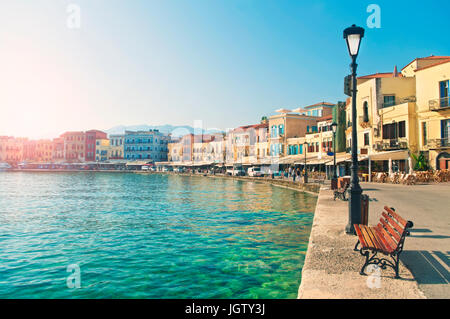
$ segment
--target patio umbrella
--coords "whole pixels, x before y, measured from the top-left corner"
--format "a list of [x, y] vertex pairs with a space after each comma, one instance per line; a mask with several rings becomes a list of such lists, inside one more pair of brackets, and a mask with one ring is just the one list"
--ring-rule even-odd
[[392, 173], [392, 160], [390, 157], [389, 162], [389, 175], [392, 175], [393, 171]]

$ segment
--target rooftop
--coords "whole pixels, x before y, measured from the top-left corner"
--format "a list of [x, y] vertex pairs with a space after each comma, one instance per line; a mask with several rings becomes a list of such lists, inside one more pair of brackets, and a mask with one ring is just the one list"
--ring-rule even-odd
[[[366, 79], [383, 78], [390, 78], [395, 77], [395, 73], [393, 72], [388, 72], [386, 73], [377, 73], [369, 75], [358, 77], [358, 79]], [[403, 77], [403, 76], [400, 72], [399, 74], [398, 72], [397, 77]]]
[[417, 58], [416, 58], [406, 65], [402, 70], [403, 70], [409, 66], [413, 63], [418, 60], [435, 60], [450, 59], [450, 56], [437, 56], [431, 55], [427, 57]]
[[319, 103], [318, 103], [311, 105], [303, 107], [306, 108], [304, 109], [311, 108], [319, 106], [324, 106], [331, 107], [335, 106], [335, 104], [328, 102], [321, 102]]

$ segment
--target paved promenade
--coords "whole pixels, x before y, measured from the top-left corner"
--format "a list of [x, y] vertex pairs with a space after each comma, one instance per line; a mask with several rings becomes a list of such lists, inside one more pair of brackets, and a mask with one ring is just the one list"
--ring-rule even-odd
[[396, 208], [397, 212], [406, 219], [414, 221], [414, 227], [411, 232], [411, 236], [406, 238], [404, 251], [401, 256], [401, 260], [410, 269], [420, 288], [427, 298], [450, 298], [450, 183], [409, 186], [372, 183], [362, 183], [364, 193], [370, 196], [369, 224], [375, 224], [384, 205]]
[[[318, 200], [306, 258], [302, 273], [302, 279], [298, 297], [305, 299], [315, 299], [320, 298], [331, 299], [335, 298], [344, 299], [363, 299], [367, 298], [380, 299], [387, 299], [426, 298], [420, 290], [410, 271], [401, 263], [400, 272], [401, 279], [394, 279], [394, 271], [390, 269], [382, 270], [380, 276], [373, 272], [370, 276], [361, 276], [359, 272], [364, 262], [364, 257], [353, 250], [358, 237], [346, 235], [344, 231], [348, 218], [348, 202], [334, 201], [329, 187], [322, 187]], [[372, 215], [376, 215], [371, 208]], [[405, 246], [408, 247], [408, 238]]]

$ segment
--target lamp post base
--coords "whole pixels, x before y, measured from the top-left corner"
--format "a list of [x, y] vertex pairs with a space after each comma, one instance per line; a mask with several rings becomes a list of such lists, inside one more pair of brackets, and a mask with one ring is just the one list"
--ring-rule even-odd
[[347, 235], [355, 235], [354, 224], [361, 224], [361, 200], [362, 190], [358, 183], [357, 185], [353, 185], [349, 191], [350, 195], [349, 200], [349, 220], [345, 230]]

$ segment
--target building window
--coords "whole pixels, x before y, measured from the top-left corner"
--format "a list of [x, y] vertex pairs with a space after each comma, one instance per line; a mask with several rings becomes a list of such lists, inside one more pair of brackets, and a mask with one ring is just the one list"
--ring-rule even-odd
[[387, 107], [394, 106], [395, 104], [395, 95], [386, 95], [385, 97], [384, 95], [384, 100], [383, 107]]
[[422, 122], [422, 143], [425, 147], [427, 144], [427, 127], [426, 122]]
[[441, 81], [440, 84], [440, 107], [446, 107], [450, 106], [450, 99], [449, 80], [445, 80], [447, 81]]
[[364, 136], [364, 146], [368, 146], [369, 144], [369, 133], [365, 133]]
[[402, 138], [406, 137], [406, 125], [405, 121], [402, 121], [398, 123], [394, 123], [383, 125], [383, 139], [393, 139]]
[[447, 146], [449, 145], [450, 133], [450, 119], [444, 119], [446, 120], [441, 120], [441, 137], [443, 146]]
[[406, 137], [406, 122], [404, 121], [402, 121], [398, 123], [398, 136], [399, 138], [403, 138]]
[[368, 103], [366, 102], [364, 102], [363, 109], [363, 120], [365, 123], [369, 122], [368, 107]]

